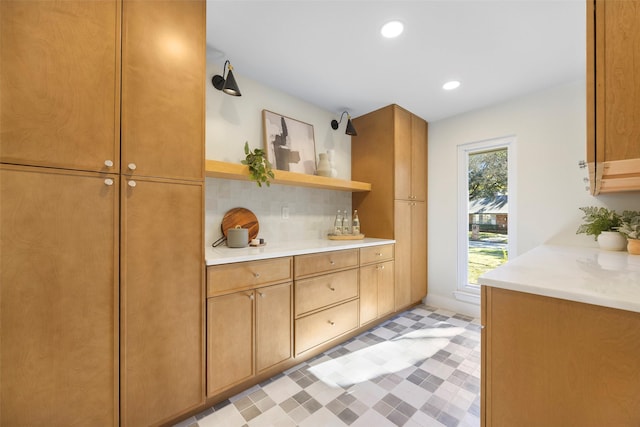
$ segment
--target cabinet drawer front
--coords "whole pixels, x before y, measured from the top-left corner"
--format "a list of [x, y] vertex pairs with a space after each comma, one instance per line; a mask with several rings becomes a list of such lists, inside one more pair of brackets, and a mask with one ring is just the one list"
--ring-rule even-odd
[[297, 281], [295, 285], [295, 313], [296, 317], [308, 312], [358, 296], [358, 269], [350, 270], [334, 273]]
[[376, 262], [387, 261], [393, 259], [394, 255], [394, 250], [393, 245], [380, 245], [382, 246], [365, 247], [360, 249], [360, 264], [363, 265]]
[[354, 300], [299, 319], [295, 320], [295, 343], [296, 355], [301, 353], [358, 327], [358, 301]]
[[345, 268], [354, 267], [358, 266], [358, 249], [349, 249], [351, 250], [336, 251], [296, 256], [295, 259], [295, 278], [323, 273]]
[[248, 288], [270, 284], [291, 281], [292, 261], [291, 257], [280, 258], [247, 262], [242, 262], [230, 264], [211, 266], [207, 267], [207, 296], [211, 296], [239, 289]]

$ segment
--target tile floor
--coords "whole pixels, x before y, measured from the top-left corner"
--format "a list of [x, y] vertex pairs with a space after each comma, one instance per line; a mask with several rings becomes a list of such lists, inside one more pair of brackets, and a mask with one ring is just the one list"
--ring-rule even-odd
[[380, 427], [391, 426], [428, 427], [432, 426], [463, 427], [479, 427], [480, 399], [480, 324], [478, 319], [427, 306], [420, 305], [393, 318], [354, 338], [237, 395], [175, 426], [180, 427], [276, 427], [303, 426], [309, 427], [354, 426]]

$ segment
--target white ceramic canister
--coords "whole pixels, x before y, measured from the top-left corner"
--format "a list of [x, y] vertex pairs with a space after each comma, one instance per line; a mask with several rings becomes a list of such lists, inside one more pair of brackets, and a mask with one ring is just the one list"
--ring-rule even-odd
[[248, 229], [241, 228], [239, 225], [234, 228], [227, 229], [227, 246], [231, 248], [243, 248], [247, 246], [249, 242]]

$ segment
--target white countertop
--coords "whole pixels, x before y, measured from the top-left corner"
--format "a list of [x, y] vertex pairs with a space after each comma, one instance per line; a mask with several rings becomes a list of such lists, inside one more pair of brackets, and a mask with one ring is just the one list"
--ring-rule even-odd
[[361, 240], [334, 240], [324, 239], [275, 243], [275, 244], [267, 242], [265, 246], [259, 247], [229, 248], [225, 246], [221, 246], [214, 248], [210, 246], [205, 249], [205, 255], [206, 265], [215, 265], [257, 260], [314, 253], [381, 245], [395, 243], [395, 240], [370, 238], [365, 238]]
[[592, 248], [544, 245], [523, 254], [501, 266], [482, 275], [478, 280], [481, 285], [523, 292], [636, 312], [640, 312], [640, 255], [630, 255], [626, 252], [613, 252]]

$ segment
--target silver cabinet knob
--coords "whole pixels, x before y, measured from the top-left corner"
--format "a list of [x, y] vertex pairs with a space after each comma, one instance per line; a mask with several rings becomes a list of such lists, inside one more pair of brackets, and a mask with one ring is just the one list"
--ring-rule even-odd
[[385, 267], [383, 264], [380, 268], [381, 268], [383, 271]]
[[112, 186], [114, 184], [114, 180], [110, 178], [108, 178], [104, 180], [105, 185], [110, 186]]
[[332, 326], [336, 325], [334, 324], [336, 323], [330, 320], [327, 322]]
[[109, 167], [113, 167], [114, 164], [112, 160], [105, 160], [104, 164], [106, 165], [104, 166], [111, 168]]
[[376, 253], [377, 256], [381, 257], [382, 255], [382, 253]]
[[261, 298], [265, 298], [266, 295], [264, 293], [260, 292], [258, 292], [258, 293]]
[[128, 185], [133, 188], [136, 187], [137, 184], [136, 181], [130, 180], [129, 182], [128, 180]]
[[251, 294], [249, 294], [247, 295], [250, 300], [254, 300], [254, 296], [252, 292]]
[[335, 265], [335, 261], [331, 260], [330, 259], [330, 264], [333, 265]]
[[256, 279], [260, 277], [260, 274], [258, 273], [254, 273], [254, 276]]
[[132, 171], [135, 170], [136, 170], [137, 167], [135, 163], [129, 163], [128, 165], [128, 169]]

